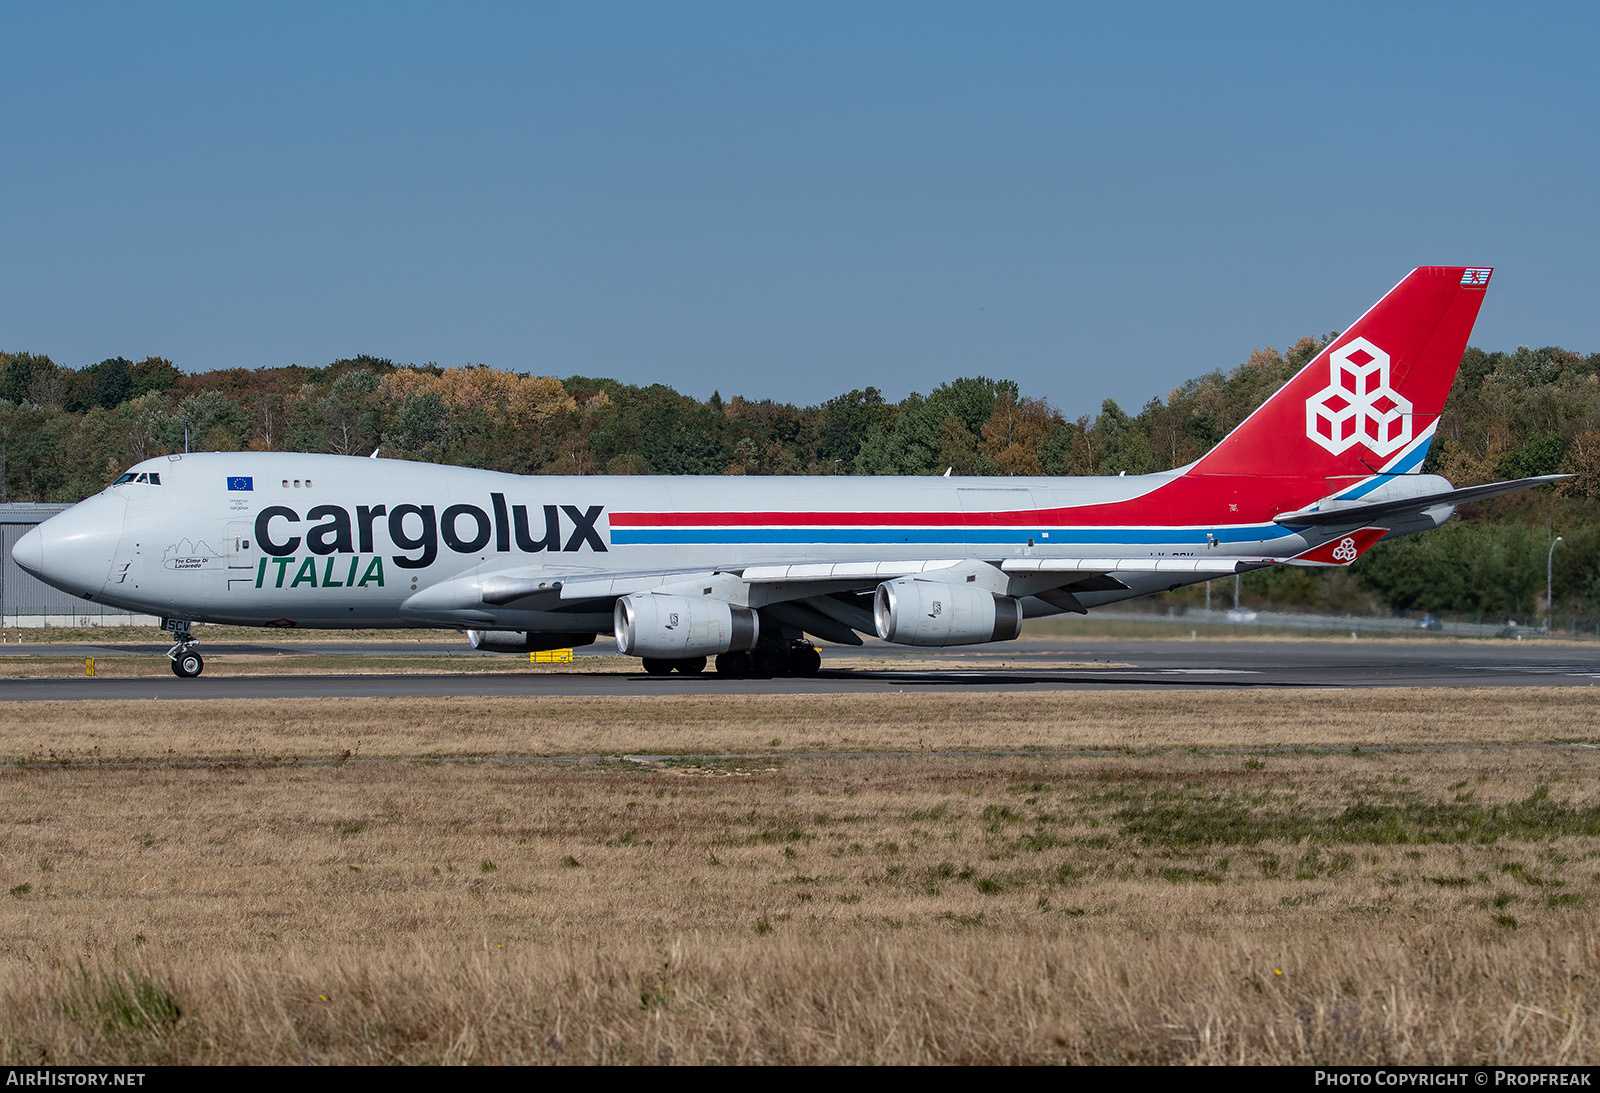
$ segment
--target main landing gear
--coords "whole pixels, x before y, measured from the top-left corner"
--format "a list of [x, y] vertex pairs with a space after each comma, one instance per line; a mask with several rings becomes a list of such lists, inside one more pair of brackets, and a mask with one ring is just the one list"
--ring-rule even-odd
[[[820, 652], [806, 640], [790, 640], [759, 644], [755, 650], [718, 654], [715, 659], [716, 672], [721, 676], [767, 678], [777, 676], [812, 676], [821, 668]], [[661, 676], [677, 672], [684, 675], [701, 675], [707, 667], [707, 660], [704, 656], [685, 659], [642, 658], [642, 667], [647, 674]]]
[[163, 629], [171, 632], [177, 642], [168, 652], [173, 673], [180, 678], [193, 678], [199, 676], [204, 668], [204, 661], [196, 649], [198, 642], [193, 638], [190, 620], [163, 619]]
[[736, 677], [813, 676], [821, 668], [820, 652], [806, 640], [795, 640], [770, 645], [763, 643], [754, 650], [746, 652], [731, 652], [718, 655], [715, 663], [718, 674]]

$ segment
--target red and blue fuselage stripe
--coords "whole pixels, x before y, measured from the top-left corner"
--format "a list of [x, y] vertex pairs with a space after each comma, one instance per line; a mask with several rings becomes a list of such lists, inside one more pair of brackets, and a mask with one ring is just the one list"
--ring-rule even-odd
[[[611, 521], [611, 540], [614, 545], [713, 544], [763, 543], [767, 544], [837, 543], [841, 544], [962, 543], [1018, 544], [1031, 539], [1036, 546], [1120, 543], [1193, 545], [1204, 546], [1209, 543], [1256, 543], [1288, 535], [1288, 530], [1275, 524], [1238, 526], [1189, 527], [1070, 527], [941, 525], [937, 526], [832, 526], [787, 523], [783, 526], [730, 525], [717, 513], [717, 521], [690, 525], [686, 520], [669, 526], [632, 523], [633, 514], [613, 514]], [[674, 514], [693, 518], [702, 514]]]

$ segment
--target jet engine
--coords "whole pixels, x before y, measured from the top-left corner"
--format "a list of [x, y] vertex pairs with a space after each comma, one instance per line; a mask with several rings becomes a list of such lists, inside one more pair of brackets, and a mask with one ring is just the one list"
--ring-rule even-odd
[[1011, 640], [1019, 636], [1023, 614], [1019, 599], [995, 594], [974, 585], [959, 585], [907, 578], [880, 583], [874, 601], [874, 623], [879, 637], [888, 642], [920, 646], [945, 646]]
[[596, 641], [596, 635], [591, 633], [557, 633], [499, 630], [470, 630], [466, 631], [469, 642], [474, 649], [491, 652], [521, 653], [587, 646]]
[[691, 598], [651, 593], [637, 593], [618, 599], [614, 611], [614, 631], [618, 650], [626, 655], [673, 660], [749, 650], [756, 646], [759, 633], [758, 617], [753, 610], [716, 600]]

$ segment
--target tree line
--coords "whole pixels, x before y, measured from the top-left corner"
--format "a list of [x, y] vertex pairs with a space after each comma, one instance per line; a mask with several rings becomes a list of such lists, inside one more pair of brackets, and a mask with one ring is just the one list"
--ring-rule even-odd
[[[364, 354], [312, 368], [298, 365], [185, 373], [164, 358], [112, 358], [75, 370], [34, 352], [0, 352], [0, 444], [5, 452], [0, 494], [10, 501], [76, 501], [102, 488], [125, 467], [148, 457], [186, 450], [278, 450], [390, 456], [528, 474], [890, 474], [1035, 475], [1137, 474], [1179, 467], [1203, 455], [1327, 344], [1332, 335], [1303, 338], [1286, 351], [1261, 348], [1236, 367], [1199, 375], [1130, 414], [1109, 398], [1095, 415], [1068, 420], [1045, 399], [1025, 395], [1013, 380], [963, 376], [892, 403], [875, 386], [852, 390], [812, 407], [714, 394], [703, 402], [659, 384], [640, 387], [605, 378], [535, 376], [483, 366], [404, 365]], [[1380, 545], [1347, 573], [1276, 568], [1246, 578], [1251, 599], [1318, 610], [1422, 612], [1489, 618], [1526, 618], [1543, 611], [1545, 553], [1557, 534], [1555, 611], [1562, 618], [1600, 616], [1600, 357], [1553, 348], [1466, 352], [1424, 471], [1446, 475], [1457, 485], [1558, 472], [1576, 475], [1561, 486], [1463, 507], [1461, 519], [1435, 533]], [[1199, 595], [1191, 589], [1167, 597], [1184, 605]]]

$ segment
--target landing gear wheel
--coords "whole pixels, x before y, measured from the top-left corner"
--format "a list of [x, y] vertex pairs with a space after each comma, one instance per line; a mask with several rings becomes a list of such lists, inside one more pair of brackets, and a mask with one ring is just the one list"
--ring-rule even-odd
[[707, 665], [706, 657], [696, 657], [682, 660], [676, 662], [676, 670], [683, 675], [698, 675], [704, 672]]
[[648, 658], [644, 658], [642, 664], [644, 671], [651, 675], [666, 675], [671, 673], [675, 662], [670, 660]]
[[795, 676], [813, 676], [819, 671], [821, 664], [820, 652], [815, 647], [808, 645], [800, 645], [792, 648], [789, 652], [789, 674]]
[[733, 677], [749, 676], [752, 670], [752, 662], [749, 652], [730, 652], [717, 655], [715, 662], [717, 674]]
[[204, 667], [203, 659], [195, 649], [198, 643], [193, 637], [191, 621], [164, 617], [162, 621], [162, 629], [172, 633], [176, 643], [167, 651], [174, 674], [181, 678], [193, 678], [200, 675]]
[[788, 658], [784, 653], [776, 650], [763, 649], [755, 652], [754, 657], [754, 673], [761, 678], [768, 678], [787, 674]]

